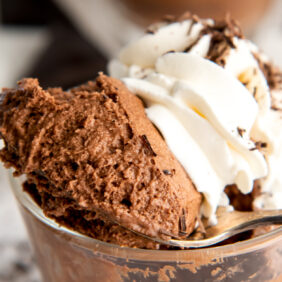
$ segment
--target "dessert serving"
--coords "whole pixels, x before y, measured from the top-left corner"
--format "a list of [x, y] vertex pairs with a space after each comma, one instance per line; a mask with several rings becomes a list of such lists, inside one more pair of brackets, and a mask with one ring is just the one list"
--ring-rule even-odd
[[[103, 253], [97, 240], [93, 240], [93, 247], [71, 247], [73, 232], [62, 237], [56, 233], [67, 232], [58, 226], [54, 230], [42, 222], [42, 217], [33, 218], [25, 205], [23, 212], [32, 238], [36, 238], [34, 244], [46, 281], [84, 281], [93, 277], [90, 270], [98, 262], [106, 273], [113, 263], [116, 277], [106, 281], [120, 281], [124, 278], [133, 279], [168, 281], [176, 277], [180, 281], [198, 275], [199, 264], [191, 268], [190, 251], [195, 261], [194, 251], [173, 250], [139, 234], [163, 239], [176, 238], [182, 239], [196, 232], [205, 233], [205, 227], [217, 224], [216, 210], [221, 206], [230, 210], [282, 209], [282, 177], [280, 173], [282, 162], [282, 107], [281, 103], [282, 87], [282, 75], [258, 49], [254, 44], [244, 38], [237, 23], [229, 18], [220, 22], [209, 19], [205, 20], [186, 14], [179, 18], [168, 17], [162, 22], [150, 26], [144, 36], [122, 49], [117, 59], [111, 61], [109, 65], [109, 77], [100, 73], [96, 80], [66, 91], [59, 88], [42, 89], [36, 79], [22, 79], [14, 89], [3, 89], [0, 110], [0, 132], [5, 144], [0, 156], [6, 167], [14, 167], [14, 176], [25, 175], [24, 189], [43, 211], [44, 215], [61, 225], [90, 237], [116, 245], [100, 245], [117, 250], [109, 255], [119, 259], [108, 258], [109, 252]], [[212, 273], [220, 278], [218, 267], [225, 267], [235, 261], [216, 255], [216, 251], [198, 250], [208, 256], [203, 265], [212, 265], [217, 271]], [[252, 279], [258, 276], [256, 267], [250, 268], [253, 258], [241, 248], [241, 257], [234, 256], [234, 260], [242, 259], [242, 269], [248, 268], [245, 279]], [[49, 251], [56, 253], [61, 266], [58, 273], [53, 273], [44, 256], [45, 243]], [[78, 264], [83, 265], [88, 269], [74, 278], [73, 269], [62, 266], [67, 256], [69, 264], [73, 255]], [[278, 242], [275, 248], [270, 242], [268, 251], [278, 254], [281, 249], [281, 231], [279, 227], [271, 233]], [[270, 272], [276, 277], [281, 274], [273, 264], [266, 270], [260, 269], [261, 276]], [[221, 250], [220, 255], [233, 258], [232, 254]], [[122, 246], [129, 255], [118, 256]], [[169, 252], [173, 258], [171, 263], [165, 264], [169, 255], [163, 252]], [[156, 250], [142, 253], [136, 248]], [[156, 273], [156, 268], [165, 269], [161, 274]], [[134, 258], [136, 262], [132, 266], [128, 260]], [[269, 242], [265, 236], [261, 242]], [[232, 271], [242, 273], [241, 269]]]
[[27, 178], [24, 188], [37, 198], [46, 215], [54, 218], [84, 233], [106, 240], [116, 240], [119, 235], [121, 243], [126, 239], [116, 233], [120, 232], [119, 226], [113, 227], [108, 223], [116, 222], [123, 226], [143, 233], [149, 236], [165, 235], [176, 236], [192, 232], [198, 215], [201, 197], [183, 169], [168, 149], [164, 141], [145, 115], [142, 103], [118, 80], [100, 75], [96, 81], [65, 92], [60, 89], [49, 89], [45, 91], [39, 87], [37, 80], [27, 79], [20, 81], [18, 89], [6, 89], [3, 94], [5, 98], [1, 107], [2, 135], [6, 145], [0, 155], [5, 164], [16, 168], [15, 175], [25, 174]]

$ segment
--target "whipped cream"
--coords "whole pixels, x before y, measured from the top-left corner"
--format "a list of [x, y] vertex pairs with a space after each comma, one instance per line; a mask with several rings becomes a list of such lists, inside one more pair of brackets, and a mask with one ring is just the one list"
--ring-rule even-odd
[[[225, 57], [225, 63], [223, 67], [207, 59], [208, 53], [211, 45], [212, 33], [201, 33], [206, 27], [215, 25], [212, 20], [203, 20], [197, 23], [191, 19], [162, 26], [153, 34], [147, 34], [138, 40], [128, 45], [121, 51], [118, 59], [110, 61], [109, 72], [111, 76], [122, 79], [129, 89], [143, 99], [147, 104], [146, 112], [150, 120], [156, 125], [163, 135], [170, 149], [183, 166], [195, 185], [196, 189], [204, 195], [204, 199], [201, 209], [203, 215], [210, 219], [210, 223], [216, 223], [215, 213], [218, 206], [228, 204], [224, 190], [227, 185], [236, 184], [239, 190], [245, 194], [251, 192], [255, 179], [261, 179], [263, 195], [256, 200], [255, 204], [260, 208], [281, 208], [282, 181], [277, 169], [282, 161], [282, 153], [281, 139], [277, 140], [277, 134], [276, 113], [270, 109], [271, 105], [271, 96], [266, 80], [252, 52], [258, 52], [255, 46], [247, 40], [233, 37], [233, 46]], [[263, 152], [257, 150], [255, 142], [267, 142], [267, 149]]]

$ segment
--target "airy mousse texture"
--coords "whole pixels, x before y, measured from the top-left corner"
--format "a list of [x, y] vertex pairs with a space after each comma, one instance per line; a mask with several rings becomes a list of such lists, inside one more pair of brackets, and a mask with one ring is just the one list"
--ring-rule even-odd
[[24, 187], [38, 202], [46, 215], [80, 232], [105, 241], [128, 246], [158, 248], [157, 244], [144, 240], [113, 222], [119, 223], [127, 228], [153, 236], [164, 237], [171, 236], [180, 237], [193, 231], [199, 212], [201, 198], [186, 173], [169, 150], [164, 140], [146, 116], [142, 102], [135, 96], [119, 81], [101, 74], [97, 80], [65, 92], [58, 88], [43, 90], [36, 79], [22, 79], [16, 89], [3, 89], [4, 99], [0, 108], [1, 135], [6, 146], [0, 151], [0, 156], [6, 167], [13, 167], [15, 176], [25, 174], [27, 178]]

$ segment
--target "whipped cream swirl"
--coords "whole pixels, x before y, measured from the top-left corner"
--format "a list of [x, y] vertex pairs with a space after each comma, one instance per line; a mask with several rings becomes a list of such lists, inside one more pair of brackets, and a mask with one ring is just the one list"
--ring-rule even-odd
[[[211, 47], [212, 34], [203, 30], [214, 25], [213, 20], [204, 20], [196, 22], [188, 19], [184, 21], [161, 25], [155, 33], [146, 35], [122, 49], [117, 60], [112, 60], [109, 65], [109, 72], [111, 76], [122, 79], [129, 89], [144, 100], [146, 104], [146, 112], [150, 120], [158, 127], [165, 139], [170, 149], [185, 169], [192, 180], [197, 190], [205, 196], [201, 209], [202, 215], [210, 219], [210, 223], [216, 223], [215, 212], [219, 205], [228, 205], [228, 199], [224, 192], [226, 185], [236, 184], [239, 190], [245, 194], [251, 192], [253, 188], [254, 180], [262, 178], [261, 185], [267, 186], [261, 190], [268, 192], [258, 200], [258, 206], [272, 208], [281, 207], [281, 200], [277, 202], [276, 197], [273, 198], [273, 186], [280, 181], [279, 191], [281, 195], [282, 178], [277, 180], [275, 169], [277, 162], [274, 152], [282, 149], [275, 142], [277, 129], [273, 122], [274, 117], [270, 111], [271, 103], [270, 92], [265, 78], [253, 54], [257, 51], [256, 47], [248, 41], [237, 37], [232, 37], [233, 45], [224, 59], [225, 65], [221, 66], [207, 59], [208, 54]], [[267, 142], [267, 146], [264, 152], [257, 150], [257, 142]]]

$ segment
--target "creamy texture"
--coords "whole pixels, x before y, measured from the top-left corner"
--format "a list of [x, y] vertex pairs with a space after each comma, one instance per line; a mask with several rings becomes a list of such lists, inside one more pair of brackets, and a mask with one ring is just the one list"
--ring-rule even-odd
[[[213, 20], [197, 21], [192, 19], [161, 26], [154, 34], [147, 34], [138, 40], [125, 47], [120, 53], [118, 60], [113, 60], [109, 66], [110, 75], [122, 79], [131, 91], [141, 97], [147, 105], [146, 114], [162, 133], [170, 149], [186, 170], [199, 192], [203, 193], [204, 199], [202, 206], [202, 214], [210, 219], [210, 223], [216, 223], [215, 212], [219, 205], [227, 205], [226, 196], [223, 191], [227, 184], [236, 184], [241, 192], [246, 194], [252, 191], [254, 180], [260, 179], [263, 193], [255, 202], [258, 208], [281, 208], [282, 178], [278, 170], [282, 159], [281, 136], [280, 132], [282, 127], [277, 125], [278, 114], [270, 109], [271, 103], [270, 92], [265, 78], [252, 52], [258, 52], [257, 48], [247, 40], [234, 37], [232, 41], [233, 46], [225, 56], [223, 68], [206, 58], [210, 49], [212, 38], [212, 32], [201, 32], [208, 26], [213, 26]], [[266, 142], [267, 146], [263, 152], [258, 150], [255, 142]]]
[[27, 180], [24, 187], [40, 206], [46, 215], [80, 232], [105, 241], [133, 247], [148, 248], [158, 248], [160, 245], [146, 241], [122, 227], [141, 233], [148, 236], [166, 239], [171, 236], [178, 238], [189, 235], [194, 229], [199, 213], [202, 196], [196, 190], [193, 184], [180, 164], [172, 154], [167, 145], [146, 115], [141, 101], [129, 91], [121, 81], [100, 74], [96, 80], [72, 89], [66, 92], [59, 88], [43, 90], [36, 79], [24, 79], [19, 82], [19, 87], [12, 89], [4, 89], [3, 93], [4, 99], [0, 108], [0, 132], [6, 146], [0, 151], [0, 159], [6, 166], [15, 168], [14, 175], [25, 175]]

